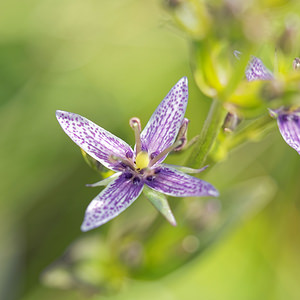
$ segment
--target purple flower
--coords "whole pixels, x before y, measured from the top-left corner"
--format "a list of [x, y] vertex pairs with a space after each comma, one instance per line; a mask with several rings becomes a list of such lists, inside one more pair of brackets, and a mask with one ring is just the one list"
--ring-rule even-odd
[[246, 77], [248, 81], [263, 80], [270, 80], [274, 79], [274, 77], [271, 71], [266, 68], [262, 61], [258, 58], [254, 56], [253, 55], [251, 59], [249, 62], [245, 72]]
[[86, 231], [100, 226], [118, 215], [134, 202], [142, 192], [145, 186], [157, 192], [176, 197], [203, 196], [218, 196], [217, 190], [210, 184], [197, 178], [188, 175], [180, 171], [174, 166], [162, 164], [168, 153], [182, 145], [185, 140], [187, 121], [184, 117], [188, 99], [187, 77], [184, 77], [175, 85], [154, 112], [143, 131], [141, 131], [141, 125], [139, 119], [133, 117], [130, 121], [130, 126], [134, 129], [136, 142], [134, 150], [125, 142], [82, 116], [72, 113], [61, 111], [56, 111], [56, 116], [62, 128], [71, 139], [87, 153], [106, 167], [116, 173], [110, 177], [90, 186], [107, 185], [98, 196], [94, 198], [87, 208], [81, 230]]
[[277, 123], [281, 134], [286, 143], [300, 154], [300, 112], [296, 110], [290, 111], [286, 109], [282, 108], [275, 111], [270, 111], [271, 115], [277, 117]]
[[[286, 143], [300, 154], [300, 129], [299, 110], [290, 110], [286, 108], [281, 108], [274, 111], [270, 110], [271, 115], [277, 118], [277, 123], [281, 134]], [[274, 77], [271, 71], [267, 69], [263, 63], [259, 58], [253, 56], [249, 62], [245, 72], [248, 81], [263, 80], [273, 80]], [[295, 66], [295, 60], [294, 63]]]

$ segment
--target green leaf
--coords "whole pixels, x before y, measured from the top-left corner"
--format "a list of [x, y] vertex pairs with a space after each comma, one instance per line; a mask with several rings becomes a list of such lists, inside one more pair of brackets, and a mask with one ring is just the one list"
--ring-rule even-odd
[[143, 191], [146, 197], [154, 206], [167, 220], [171, 225], [176, 226], [176, 221], [171, 210], [168, 202], [166, 197], [161, 193], [159, 193], [145, 186]]
[[200, 173], [209, 167], [209, 165], [207, 165], [199, 169], [196, 169], [183, 166], [168, 164], [162, 164], [166, 166], [166, 167], [170, 167], [177, 170], [187, 174], [195, 174]]
[[112, 181], [116, 179], [120, 176], [121, 172], [117, 172], [119, 173], [114, 173], [114, 174], [106, 178], [105, 178], [102, 180], [93, 184], [86, 184], [86, 186], [91, 187], [105, 186], [112, 182]]

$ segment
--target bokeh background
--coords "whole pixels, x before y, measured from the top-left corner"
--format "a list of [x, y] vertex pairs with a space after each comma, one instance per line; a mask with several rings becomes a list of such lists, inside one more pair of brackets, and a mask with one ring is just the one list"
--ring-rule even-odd
[[[202, 177], [211, 182], [226, 196], [220, 200], [200, 199], [170, 199], [170, 205], [174, 207], [174, 202], [183, 201], [184, 205], [174, 212], [178, 225], [177, 229], [170, 226], [142, 196], [131, 207], [111, 222], [91, 232], [81, 234], [80, 227], [86, 206], [101, 189], [86, 188], [84, 184], [99, 181], [99, 176], [85, 164], [78, 148], [62, 131], [55, 117], [55, 110], [60, 109], [83, 115], [131, 144], [134, 144], [134, 135], [128, 124], [129, 117], [138, 116], [145, 125], [155, 108], [175, 83], [183, 76], [189, 77], [189, 103], [186, 115], [190, 120], [189, 137], [199, 134], [210, 105], [210, 99], [202, 95], [195, 85], [191, 71], [189, 40], [173, 26], [162, 1], [116, 0], [111, 1], [81, 0], [13, 0], [0, 2], [0, 171], [0, 298], [5, 300], [66, 299], [201, 299], [213, 300], [222, 299], [300, 299], [300, 187], [300, 158], [296, 151], [286, 145], [276, 129], [261, 141], [244, 144], [229, 154], [226, 159], [204, 173]], [[191, 233], [187, 229], [190, 224], [187, 220], [190, 214], [198, 222]], [[168, 162], [180, 164], [185, 160], [181, 155], [168, 158]], [[140, 267], [144, 252], [149, 254], [146, 266]], [[277, 8], [284, 14], [288, 8], [288, 3]], [[175, 243], [182, 251], [172, 253]], [[137, 233], [136, 225], [143, 229]]]

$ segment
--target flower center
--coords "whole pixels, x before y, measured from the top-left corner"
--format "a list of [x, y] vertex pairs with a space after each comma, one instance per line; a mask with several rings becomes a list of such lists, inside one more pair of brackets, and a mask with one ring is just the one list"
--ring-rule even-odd
[[134, 130], [135, 136], [135, 142], [136, 142], [135, 146], [136, 154], [135, 165], [135, 169], [138, 171], [148, 168], [150, 168], [171, 151], [178, 151], [182, 149], [186, 142], [187, 138], [186, 136], [187, 132], [187, 128], [189, 120], [185, 118], [183, 120], [177, 136], [176, 140], [173, 145], [171, 145], [159, 153], [155, 152], [151, 153], [150, 158], [148, 153], [142, 150], [141, 133], [141, 123], [138, 118], [134, 117], [129, 120], [130, 127]]
[[136, 164], [136, 168], [137, 170], [141, 170], [148, 167], [150, 160], [147, 152], [143, 151], [142, 151], [138, 153], [136, 157], [135, 164]]

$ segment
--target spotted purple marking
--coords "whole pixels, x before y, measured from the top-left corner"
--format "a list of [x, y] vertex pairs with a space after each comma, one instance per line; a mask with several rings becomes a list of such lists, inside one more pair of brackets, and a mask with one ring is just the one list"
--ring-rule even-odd
[[116, 171], [120, 168], [108, 159], [111, 154], [124, 159], [128, 157], [133, 157], [133, 151], [127, 143], [82, 116], [72, 113], [61, 111], [57, 111], [56, 114], [57, 119], [65, 132], [73, 141], [87, 153], [106, 167]]
[[274, 78], [272, 72], [266, 68], [262, 61], [258, 58], [254, 56], [253, 55], [251, 59], [249, 62], [245, 72], [246, 77], [248, 81], [263, 80], [271, 80]]
[[178, 197], [203, 196], [218, 196], [218, 191], [210, 184], [204, 181], [194, 177], [188, 175], [169, 167], [164, 167], [164, 166], [160, 168], [160, 172], [156, 175], [154, 180], [145, 182], [149, 187], [157, 191], [171, 196]]
[[281, 134], [286, 143], [300, 154], [300, 120], [298, 115], [291, 113], [282, 113], [278, 115], [277, 123]]
[[149, 176], [147, 176], [146, 179], [148, 181], [153, 181], [155, 178], [155, 176], [151, 175]]
[[[188, 100], [188, 82], [186, 77], [183, 77], [170, 91], [154, 112], [141, 134], [142, 148], [147, 150], [149, 154], [154, 153], [159, 153], [174, 143], [175, 140], [183, 120]], [[165, 157], [162, 157], [159, 162], [163, 161]]]
[[150, 154], [150, 160], [151, 160], [156, 157], [159, 153], [160, 152], [156, 151], [151, 153]]
[[115, 217], [125, 210], [129, 206], [135, 201], [142, 191], [143, 187], [143, 182], [133, 184], [131, 179], [126, 178], [124, 174], [111, 183], [95, 198], [92, 201], [89, 205], [86, 211], [84, 220], [80, 230], [87, 231], [97, 227], [107, 222]]

